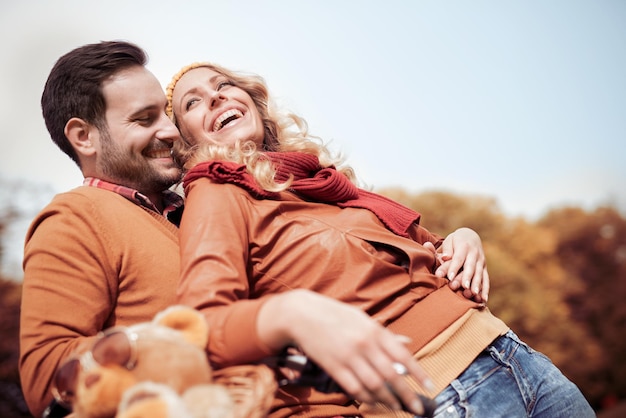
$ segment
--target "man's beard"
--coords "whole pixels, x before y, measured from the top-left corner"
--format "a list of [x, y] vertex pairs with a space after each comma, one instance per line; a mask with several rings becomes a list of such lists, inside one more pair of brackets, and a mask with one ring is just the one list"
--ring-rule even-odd
[[[99, 169], [110, 179], [117, 184], [132, 188], [144, 194], [160, 192], [169, 188], [180, 180], [180, 170], [177, 170], [175, 175], [161, 171], [150, 164], [151, 159], [146, 157], [141, 154], [131, 154], [124, 150], [120, 149], [114, 141], [112, 141], [108, 132], [101, 132], [102, 144], [102, 156]], [[177, 167], [175, 163], [172, 160], [172, 167]]]

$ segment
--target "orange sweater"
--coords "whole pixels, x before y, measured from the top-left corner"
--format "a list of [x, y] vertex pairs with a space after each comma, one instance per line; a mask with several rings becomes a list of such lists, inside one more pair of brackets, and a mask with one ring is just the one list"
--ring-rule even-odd
[[98, 332], [113, 325], [127, 325], [150, 320], [156, 313], [175, 302], [175, 289], [179, 274], [178, 229], [163, 216], [134, 204], [116, 193], [92, 187], [83, 186], [57, 196], [34, 220], [26, 236], [24, 259], [24, 274], [21, 316], [20, 347], [20, 372], [24, 394], [32, 414], [39, 416], [51, 400], [50, 383], [57, 366], [76, 348]]

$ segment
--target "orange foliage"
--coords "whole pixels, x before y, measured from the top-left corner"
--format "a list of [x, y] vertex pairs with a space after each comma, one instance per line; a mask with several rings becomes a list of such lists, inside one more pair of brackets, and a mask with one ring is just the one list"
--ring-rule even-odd
[[493, 199], [477, 196], [459, 196], [437, 191], [411, 195], [399, 189], [388, 189], [380, 192], [423, 214], [421, 224], [433, 232], [444, 236], [461, 226], [471, 227], [480, 234], [485, 248], [492, 286], [489, 303], [490, 309], [501, 318], [524, 340], [534, 348], [548, 355], [563, 372], [578, 385], [594, 407], [599, 408], [606, 397], [626, 398], [626, 340], [622, 337], [626, 326], [626, 242], [626, 220], [613, 208], [600, 208], [590, 214], [579, 208], [565, 208], [551, 212], [538, 222], [530, 223], [522, 219], [509, 219], [499, 211]]
[[22, 395], [18, 371], [18, 359], [19, 353], [18, 348], [20, 300], [21, 296], [21, 285], [12, 281], [0, 277], [0, 417], [31, 417]]
[[[486, 251], [492, 286], [489, 308], [534, 348], [547, 354], [562, 371], [576, 383], [594, 406], [599, 409], [605, 399], [626, 399], [626, 341], [623, 335], [626, 325], [626, 239], [626, 219], [613, 208], [600, 208], [590, 213], [578, 208], [565, 208], [553, 211], [536, 223], [506, 217], [498, 208], [494, 199], [480, 196], [461, 196], [440, 192], [431, 192], [413, 195], [399, 189], [388, 189], [380, 192], [422, 213], [422, 225], [435, 233], [446, 235], [461, 226], [471, 227], [480, 234]], [[20, 284], [0, 279], [0, 416], [29, 416], [19, 392], [17, 367]], [[0, 235], [9, 221], [0, 219]]]

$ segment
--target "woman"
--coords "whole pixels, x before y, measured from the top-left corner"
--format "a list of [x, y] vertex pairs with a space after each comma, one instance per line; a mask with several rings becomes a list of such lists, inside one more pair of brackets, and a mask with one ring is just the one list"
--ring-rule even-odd
[[470, 229], [460, 228], [444, 240], [417, 225], [420, 215], [392, 201], [355, 187], [353, 172], [308, 133], [304, 120], [292, 114], [279, 114], [272, 109], [265, 85], [260, 77], [238, 74], [205, 62], [183, 68], [168, 86], [169, 111], [180, 129], [185, 145], [178, 155], [185, 168], [186, 207], [180, 229], [181, 265], [179, 301], [203, 311], [212, 326], [207, 350], [212, 363], [218, 367], [256, 361], [294, 345], [319, 365], [350, 395], [320, 393], [309, 388], [285, 386], [277, 396], [275, 416], [315, 416], [396, 415], [403, 404], [411, 413], [422, 414], [423, 406], [415, 393], [437, 396], [438, 414], [466, 410], [482, 416], [562, 416], [593, 416], [593, 412], [578, 390], [545, 357], [526, 346], [486, 308], [489, 280], [479, 237]]

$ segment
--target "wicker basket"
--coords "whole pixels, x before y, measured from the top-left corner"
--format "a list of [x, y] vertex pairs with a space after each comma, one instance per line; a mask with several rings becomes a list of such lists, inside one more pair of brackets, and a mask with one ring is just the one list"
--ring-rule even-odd
[[261, 418], [266, 417], [272, 405], [277, 387], [274, 371], [265, 365], [242, 365], [238, 366], [233, 366], [214, 371], [213, 376], [214, 382], [223, 385], [228, 389], [235, 403], [236, 415], [237, 418]]

